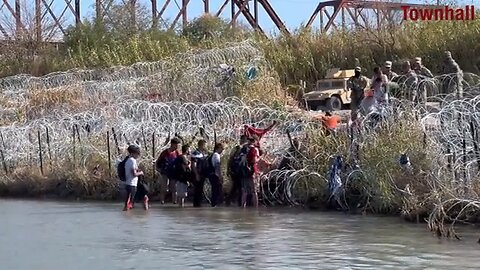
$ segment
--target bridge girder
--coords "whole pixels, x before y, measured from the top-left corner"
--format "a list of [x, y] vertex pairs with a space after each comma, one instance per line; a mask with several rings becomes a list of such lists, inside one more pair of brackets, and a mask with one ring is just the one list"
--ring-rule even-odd
[[[119, 0], [0, 0], [0, 14], [9, 19], [0, 22], [0, 40], [26, 40], [40, 42], [49, 42], [61, 40], [68, 26], [82, 24], [81, 11], [82, 3], [91, 1], [95, 8], [95, 18], [100, 21], [105, 19], [114, 2]], [[312, 27], [316, 19], [320, 18], [320, 29], [327, 32], [332, 28], [347, 27], [347, 20], [351, 21], [350, 25], [368, 27], [373, 14], [377, 26], [391, 17], [391, 13], [400, 10], [403, 5], [432, 8], [436, 6], [404, 3], [397, 3], [386, 1], [341, 0], [321, 1], [314, 10], [305, 27]], [[288, 35], [289, 31], [269, 0], [216, 0], [221, 4], [216, 6], [212, 5], [213, 0], [202, 0], [203, 12], [229, 19], [231, 27], [235, 27], [240, 19], [245, 20], [255, 30], [265, 33], [259, 21], [259, 12], [263, 11], [280, 31]], [[148, 0], [151, 17], [151, 26], [155, 28], [159, 27], [159, 22], [165, 22], [165, 11], [173, 6], [178, 9], [171, 23], [162, 26], [163, 28], [172, 29], [180, 23], [183, 27], [188, 24], [188, 9], [191, 4], [192, 0], [181, 0], [181, 5], [176, 5], [178, 1], [173, 0]], [[135, 7], [138, 0], [120, 0], [124, 4], [132, 6], [132, 17], [135, 21]], [[35, 5], [29, 5], [26, 1], [31, 1]], [[225, 17], [227, 7], [231, 9]], [[311, 0], [316, 3], [319, 0]]]

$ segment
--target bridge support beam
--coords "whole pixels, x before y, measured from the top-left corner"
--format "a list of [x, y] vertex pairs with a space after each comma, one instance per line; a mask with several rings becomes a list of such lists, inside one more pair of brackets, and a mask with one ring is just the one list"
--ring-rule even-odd
[[[379, 27], [388, 21], [401, 23], [401, 19], [396, 22], [394, 14], [398, 13], [402, 10], [401, 6], [408, 6], [420, 8], [438, 8], [438, 5], [415, 4], [394, 2], [382, 1], [356, 0], [335, 0], [331, 1], [324, 1], [319, 3], [305, 26], [308, 28], [312, 26], [318, 16], [320, 20], [320, 29], [322, 32], [326, 32], [333, 28], [340, 28], [339, 23], [343, 29], [348, 27], [346, 20], [349, 19], [352, 26], [359, 28], [364, 28]], [[340, 12], [341, 14], [341, 21], [337, 18]], [[327, 20], [327, 24], [324, 26], [325, 19]]]
[[[95, 15], [94, 19], [98, 22], [102, 22], [108, 14], [114, 4], [114, 0], [35, 0], [34, 15], [34, 23], [27, 23], [22, 20], [29, 19], [21, 12], [26, 9], [27, 1], [17, 0], [0, 0], [0, 14], [6, 15], [7, 18], [14, 18], [9, 25], [13, 25], [13, 29], [8, 29], [7, 24], [0, 21], [0, 40], [11, 39], [21, 39], [26, 36], [38, 42], [58, 40], [70, 24], [81, 25], [81, 1], [91, 1], [95, 3]], [[393, 14], [398, 13], [403, 5], [428, 8], [437, 7], [433, 5], [426, 5], [367, 0], [329, 0], [319, 2], [305, 26], [311, 28], [319, 17], [321, 31], [326, 32], [335, 28], [362, 27], [368, 28], [381, 26], [385, 22], [393, 20]], [[223, 0], [214, 7], [211, 0], [203, 0], [203, 11], [190, 17], [198, 17], [203, 13], [226, 18], [232, 27], [236, 27], [239, 21], [246, 21], [251, 27], [259, 32], [265, 33], [259, 21], [259, 13], [263, 11], [273, 23], [279, 31], [287, 35], [291, 34], [274, 7], [274, 2], [267, 0]], [[164, 0], [150, 0], [149, 6], [152, 18], [151, 28], [172, 29], [184, 27], [189, 23], [189, 11], [190, 3], [197, 0], [184, 0], [180, 1]], [[127, 8], [130, 8], [130, 18], [135, 26], [137, 10], [138, 0], [123, 0]], [[164, 17], [167, 9], [171, 10], [173, 8], [177, 9], [170, 24], [166, 24]], [[52, 8], [56, 4], [65, 8], [60, 11]], [[27, 24], [32, 24], [35, 29], [24, 29]], [[230, 6], [230, 12], [224, 11]], [[73, 22], [66, 18], [74, 18]], [[288, 0], [292, 3], [296, 0]]]

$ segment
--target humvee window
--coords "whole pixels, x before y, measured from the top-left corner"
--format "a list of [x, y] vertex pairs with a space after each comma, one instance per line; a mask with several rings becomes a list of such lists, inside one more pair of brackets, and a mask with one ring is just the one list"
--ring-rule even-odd
[[331, 82], [320, 82], [318, 86], [319, 88], [323, 89], [327, 89], [331, 87]]
[[332, 82], [332, 87], [337, 88], [343, 88], [344, 86], [344, 82], [343, 80], [341, 81], [336, 81]]

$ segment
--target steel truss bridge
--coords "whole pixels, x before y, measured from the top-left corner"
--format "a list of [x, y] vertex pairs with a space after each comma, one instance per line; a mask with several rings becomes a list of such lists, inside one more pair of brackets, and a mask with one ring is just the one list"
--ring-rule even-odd
[[[61, 42], [68, 27], [81, 25], [85, 17], [85, 9], [90, 9], [90, 13], [87, 17], [100, 21], [105, 20], [113, 6], [120, 4], [130, 8], [131, 17], [134, 21], [139, 1], [143, 1], [142, 9], [148, 9], [150, 27], [156, 28], [171, 29], [187, 25], [191, 16], [191, 6], [201, 4], [204, 13], [228, 19], [233, 28], [241, 21], [259, 32], [266, 33], [260, 21], [265, 21], [262, 17], [267, 16], [278, 30], [286, 34], [290, 33], [280, 15], [274, 7], [282, 1], [290, 1], [294, 2], [297, 0], [0, 0], [0, 40], [4, 42], [26, 40], [30, 42]], [[312, 0], [314, 8], [310, 10], [292, 10], [296, 16], [305, 16], [305, 27], [316, 27], [323, 31], [328, 31], [335, 28], [360, 27], [377, 27], [397, 16], [402, 12], [401, 7], [405, 5], [420, 7], [436, 7], [432, 5], [425, 5], [387, 1], [340, 0], [324, 1]], [[173, 10], [175, 15], [171, 18], [166, 18], [166, 10]], [[201, 16], [201, 13], [193, 16]]]

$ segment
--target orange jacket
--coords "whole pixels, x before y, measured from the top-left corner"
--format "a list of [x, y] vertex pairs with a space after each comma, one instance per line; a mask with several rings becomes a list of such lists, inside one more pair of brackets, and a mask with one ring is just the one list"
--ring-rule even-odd
[[340, 121], [341, 121], [340, 117], [339, 117], [335, 115], [331, 116], [324, 116], [322, 117], [322, 121], [327, 128], [331, 129], [335, 129]]

